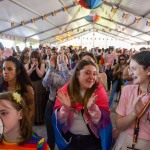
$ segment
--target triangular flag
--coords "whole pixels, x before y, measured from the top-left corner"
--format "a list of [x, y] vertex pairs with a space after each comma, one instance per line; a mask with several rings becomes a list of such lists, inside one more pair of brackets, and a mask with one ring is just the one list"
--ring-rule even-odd
[[25, 22], [23, 21], [21, 21], [21, 26], [24, 26], [25, 24]]
[[128, 15], [128, 14], [123, 12], [122, 17], [122, 18], [126, 19]]
[[54, 11], [52, 12], [51, 13], [52, 16], [56, 16], [56, 11]]
[[31, 20], [31, 23], [35, 23], [35, 19], [33, 17]]
[[135, 16], [134, 23], [138, 24], [141, 19], [142, 18], [138, 17], [140, 18], [136, 17]]
[[117, 7], [116, 6], [112, 6], [111, 12], [116, 13], [117, 9]]
[[146, 26], [150, 26], [150, 21], [146, 21]]
[[74, 6], [76, 6], [80, 3], [77, 1], [75, 2], [73, 2]]
[[43, 17], [42, 15], [42, 20], [46, 20], [46, 15], [44, 15]]
[[13, 29], [14, 25], [14, 22], [11, 22], [11, 26]]
[[67, 11], [68, 8], [65, 6], [66, 7], [62, 7], [62, 9], [63, 11]]

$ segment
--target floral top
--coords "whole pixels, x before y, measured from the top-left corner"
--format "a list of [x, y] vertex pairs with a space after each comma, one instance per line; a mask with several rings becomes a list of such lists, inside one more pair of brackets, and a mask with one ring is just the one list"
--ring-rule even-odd
[[53, 101], [54, 101], [56, 94], [57, 89], [61, 88], [67, 81], [69, 81], [71, 75], [71, 71], [69, 71], [69, 70], [66, 63], [64, 62], [61, 63], [62, 71], [57, 70], [52, 67], [49, 68], [44, 78], [43, 77], [43, 82], [42, 82], [44, 87], [48, 90], [49, 90], [50, 94], [49, 92], [49, 99]]

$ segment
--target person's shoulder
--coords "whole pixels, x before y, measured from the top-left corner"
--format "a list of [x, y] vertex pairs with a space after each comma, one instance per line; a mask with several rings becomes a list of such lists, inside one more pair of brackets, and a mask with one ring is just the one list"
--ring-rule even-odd
[[30, 144], [37, 144], [42, 140], [44, 143], [45, 141], [45, 140], [41, 135], [40, 137], [37, 133], [33, 133], [31, 138], [30, 139], [27, 143]]
[[127, 85], [123, 87], [123, 91], [132, 92], [136, 91], [138, 89], [138, 85]]
[[105, 92], [105, 89], [102, 84], [98, 81], [97, 84], [97, 89], [95, 91], [96, 94], [103, 92]]
[[69, 82], [68, 82], [60, 89], [64, 92], [67, 92], [68, 90]]

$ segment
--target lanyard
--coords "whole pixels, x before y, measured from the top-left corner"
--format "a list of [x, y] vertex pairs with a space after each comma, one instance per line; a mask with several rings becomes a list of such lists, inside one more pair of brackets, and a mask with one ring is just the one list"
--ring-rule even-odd
[[[138, 150], [136, 149], [135, 149], [135, 145], [137, 142], [139, 130], [139, 126], [140, 120], [143, 115], [146, 111], [150, 105], [150, 98], [145, 105], [143, 107], [141, 111], [136, 119], [134, 127], [134, 131], [133, 138], [132, 148], [128, 147], [129, 148], [133, 150]], [[138, 95], [142, 93], [140, 91], [138, 87]]]

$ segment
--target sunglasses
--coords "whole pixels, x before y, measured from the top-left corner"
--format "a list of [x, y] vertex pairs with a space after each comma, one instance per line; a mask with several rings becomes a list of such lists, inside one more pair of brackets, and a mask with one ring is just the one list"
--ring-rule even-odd
[[118, 59], [121, 61], [122, 60], [126, 60], [124, 59]]

